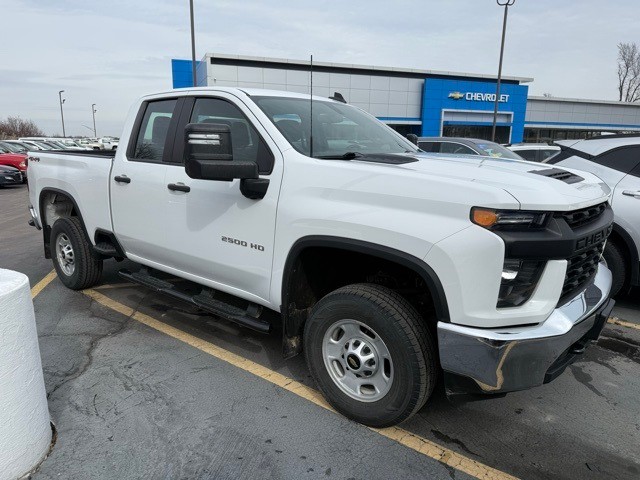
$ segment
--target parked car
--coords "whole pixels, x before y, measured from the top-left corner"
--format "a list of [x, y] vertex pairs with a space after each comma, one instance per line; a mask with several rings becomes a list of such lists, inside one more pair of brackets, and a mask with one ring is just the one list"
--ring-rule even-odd
[[23, 177], [20, 171], [16, 168], [10, 166], [4, 165], [0, 165], [0, 187], [11, 185], [19, 185], [23, 183]]
[[27, 148], [21, 145], [16, 144], [9, 141], [8, 141], [2, 140], [4, 141], [0, 141], [0, 148], [2, 148], [8, 152], [9, 153], [27, 154]]
[[607, 243], [604, 253], [604, 257], [613, 275], [612, 296], [632, 286], [640, 286], [640, 135], [604, 135], [583, 140], [567, 140], [555, 142], [562, 150], [559, 154], [548, 161], [549, 164], [577, 169], [593, 173], [603, 180], [613, 191], [611, 202], [615, 215], [613, 231]]
[[0, 165], [5, 165], [13, 167], [18, 169], [21, 173], [23, 182], [27, 182], [27, 155], [19, 153], [14, 153], [5, 147], [0, 146]]
[[116, 150], [118, 146], [118, 139], [117, 139], [110, 137], [103, 137], [98, 140], [98, 144], [102, 145], [102, 149], [107, 150]]
[[4, 143], [7, 143], [15, 146], [23, 150], [22, 151], [18, 153], [26, 153], [29, 151], [30, 147], [29, 145], [23, 142], [16, 140], [3, 140]]
[[455, 137], [418, 137], [418, 144], [419, 148], [426, 152], [447, 154], [464, 155], [478, 155], [517, 160], [523, 160], [522, 157], [499, 144], [490, 141], [479, 139]]
[[[283, 352], [287, 358], [303, 351], [316, 384], [336, 410], [373, 428], [393, 425], [415, 414], [426, 402], [442, 369], [447, 393], [497, 394], [526, 389], [551, 381], [599, 335], [614, 304], [608, 298], [612, 275], [600, 259], [613, 220], [608, 187], [594, 175], [498, 158], [427, 154], [365, 111], [339, 101], [288, 92], [220, 87], [176, 90], [144, 97], [133, 107], [122, 136], [124, 147], [116, 151], [79, 153], [39, 152], [30, 159], [30, 210], [34, 227], [42, 229], [45, 252], [64, 286], [79, 290], [99, 284], [104, 258], [128, 259], [146, 268], [119, 273], [128, 280], [182, 300], [251, 329], [267, 333], [274, 324], [282, 325]], [[188, 291], [159, 271], [201, 284], [202, 292]], [[311, 110], [315, 134], [309, 135]]]
[[544, 143], [523, 143], [519, 144], [509, 145], [506, 147], [528, 161], [531, 161], [545, 163], [560, 152], [560, 147], [555, 145], [551, 145]]
[[25, 140], [21, 139], [20, 142], [28, 146], [29, 150], [54, 150], [54, 148], [47, 145], [39, 141], [31, 140]]

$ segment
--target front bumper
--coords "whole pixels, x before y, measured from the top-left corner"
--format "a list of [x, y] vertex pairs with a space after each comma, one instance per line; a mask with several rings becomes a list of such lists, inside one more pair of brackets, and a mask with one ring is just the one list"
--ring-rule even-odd
[[448, 395], [474, 393], [495, 394], [526, 389], [547, 383], [555, 378], [582, 352], [589, 341], [597, 339], [615, 303], [608, 299], [612, 281], [611, 272], [601, 262], [594, 279], [582, 292], [555, 309], [547, 319], [539, 325], [496, 329], [482, 329], [441, 322], [437, 326], [441, 365], [445, 373], [445, 384]]

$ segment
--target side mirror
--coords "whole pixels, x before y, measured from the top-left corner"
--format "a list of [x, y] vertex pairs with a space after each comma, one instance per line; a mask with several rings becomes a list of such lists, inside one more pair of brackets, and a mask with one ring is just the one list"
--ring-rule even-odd
[[409, 141], [417, 146], [418, 144], [418, 136], [414, 134], [410, 133], [406, 135], [406, 137]]
[[185, 169], [188, 176], [195, 179], [230, 181], [237, 179], [253, 179], [258, 178], [258, 164], [250, 161], [233, 161], [232, 141], [230, 127], [224, 124], [202, 123], [192, 123], [185, 126], [185, 138], [184, 161]]

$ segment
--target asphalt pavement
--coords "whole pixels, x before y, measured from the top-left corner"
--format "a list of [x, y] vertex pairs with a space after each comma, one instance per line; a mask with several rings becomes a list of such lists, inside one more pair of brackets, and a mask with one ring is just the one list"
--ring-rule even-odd
[[[269, 478], [280, 479], [319, 478], [361, 479], [424, 478], [469, 478], [463, 467], [455, 468], [451, 457], [497, 470], [496, 478], [598, 478], [635, 479], [640, 477], [640, 299], [638, 289], [622, 299], [614, 313], [625, 326], [607, 324], [600, 341], [553, 383], [528, 391], [509, 394], [503, 398], [464, 403], [449, 403], [441, 385], [418, 415], [400, 425], [407, 436], [368, 429], [322, 407], [292, 389], [274, 384], [277, 374], [299, 385], [315, 388], [301, 357], [283, 361], [279, 334], [260, 335], [205, 314], [186, 305], [123, 281], [117, 274], [118, 268], [137, 268], [129, 262], [108, 261], [98, 295], [70, 291], [54, 278], [34, 300], [50, 412], [59, 434], [50, 455], [32, 476], [37, 479], [82, 478]], [[51, 261], [44, 259], [41, 233], [28, 226], [27, 193], [24, 187], [0, 189], [0, 267], [25, 272], [34, 286], [52, 271]], [[430, 452], [440, 445], [445, 453], [438, 462]], [[490, 474], [480, 468], [477, 476]]]

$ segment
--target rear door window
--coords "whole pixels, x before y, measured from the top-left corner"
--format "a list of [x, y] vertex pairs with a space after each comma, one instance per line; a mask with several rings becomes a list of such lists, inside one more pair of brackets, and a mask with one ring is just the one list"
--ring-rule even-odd
[[614, 149], [595, 157], [592, 161], [616, 170], [626, 174], [630, 173], [634, 168], [640, 164], [640, 145], [635, 145]]
[[630, 175], [640, 178], [640, 162], [630, 173]]
[[130, 154], [132, 160], [151, 162], [160, 162], [162, 161], [168, 137], [169, 128], [177, 105], [178, 99], [170, 99], [166, 100], [154, 101], [146, 103], [145, 112], [140, 124], [135, 145], [133, 150]]

